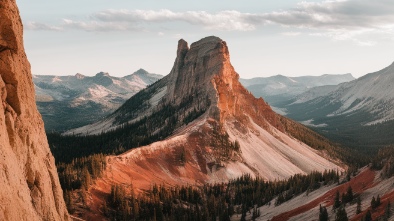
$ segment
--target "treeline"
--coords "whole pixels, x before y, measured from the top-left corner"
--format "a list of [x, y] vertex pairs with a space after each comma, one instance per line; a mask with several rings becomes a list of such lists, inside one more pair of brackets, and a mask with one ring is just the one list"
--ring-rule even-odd
[[339, 176], [336, 171], [325, 171], [324, 173], [314, 172], [308, 175], [295, 175], [287, 180], [281, 181], [265, 181], [260, 178], [253, 178], [249, 175], [244, 175], [227, 183], [215, 184], [207, 184], [201, 187], [183, 186], [167, 187], [154, 185], [151, 190], [144, 194], [137, 197], [133, 194], [132, 187], [113, 186], [103, 210], [108, 217], [112, 220], [156, 220], [158, 221], [169, 220], [184, 221], [182, 220], [203, 221], [211, 220], [214, 221], [229, 221], [231, 216], [235, 214], [239, 214], [239, 220], [245, 220], [247, 214], [251, 214], [253, 220], [258, 217], [261, 213], [258, 208], [270, 202], [277, 196], [276, 206], [306, 191], [312, 191], [318, 188], [322, 185], [338, 182]]
[[280, 117], [280, 120], [285, 129], [290, 135], [306, 144], [311, 147], [315, 149], [325, 151], [329, 156], [340, 160], [350, 166], [356, 167], [360, 167], [365, 165], [369, 163], [371, 159], [360, 153], [354, 150], [344, 147], [332, 142], [326, 138], [321, 135], [294, 121], [284, 117]]
[[382, 170], [381, 174], [383, 178], [389, 178], [393, 176], [394, 174], [394, 146], [388, 146], [390, 147], [381, 148], [378, 152], [377, 154], [372, 161], [372, 169], [378, 170]]
[[[131, 113], [124, 113], [119, 110], [115, 121], [123, 124], [115, 130], [96, 135], [62, 135], [55, 133], [48, 133], [47, 135], [49, 144], [52, 152], [57, 162], [64, 162], [68, 163], [77, 158], [86, 157], [95, 154], [111, 154], [116, 155], [136, 147], [147, 145], [156, 141], [164, 139], [172, 134], [174, 130], [183, 125], [183, 123], [188, 123], [194, 120], [203, 114], [210, 103], [209, 99], [197, 93], [193, 96], [188, 96], [182, 100], [178, 105], [173, 102], [169, 102], [165, 104], [159, 104], [156, 110], [152, 114], [133, 123], [127, 123], [127, 119], [132, 119]], [[193, 107], [194, 103], [202, 104]], [[128, 107], [129, 103], [126, 102], [125, 107]], [[133, 96], [130, 102], [134, 99], [138, 99]]]
[[231, 159], [233, 155], [233, 153], [239, 153], [240, 149], [240, 145], [237, 139], [233, 142], [231, 141], [227, 132], [223, 130], [220, 126], [216, 124], [212, 124], [213, 128], [210, 141], [210, 146], [214, 147], [213, 148], [214, 153], [219, 160], [227, 161]]
[[103, 170], [105, 169], [106, 163], [105, 155], [101, 154], [96, 154], [86, 157], [73, 159], [71, 163], [65, 164], [67, 163], [58, 163], [57, 166], [59, 177], [60, 183], [63, 190], [87, 189], [92, 180], [97, 178], [101, 176]]
[[82, 190], [82, 201], [85, 201], [86, 196], [84, 193], [89, 187], [93, 180], [101, 176], [104, 169], [106, 165], [106, 160], [105, 155], [101, 154], [95, 154], [88, 157], [76, 158], [70, 163], [57, 163], [57, 167], [59, 178], [59, 180], [63, 190], [63, 196], [68, 210], [71, 214], [74, 209], [74, 201], [73, 192], [76, 190]]

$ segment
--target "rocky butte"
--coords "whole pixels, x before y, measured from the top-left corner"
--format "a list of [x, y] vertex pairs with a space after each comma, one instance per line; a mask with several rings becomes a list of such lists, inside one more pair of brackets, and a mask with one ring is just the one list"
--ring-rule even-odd
[[172, 185], [197, 185], [205, 183], [225, 182], [247, 173], [254, 177], [259, 176], [267, 180], [284, 179], [296, 174], [305, 174], [315, 171], [321, 171], [333, 169], [342, 171], [346, 166], [337, 158], [332, 156], [332, 145], [324, 138], [297, 123], [275, 113], [262, 98], [256, 98], [240, 84], [238, 75], [231, 64], [229, 52], [226, 42], [217, 37], [212, 36], [200, 40], [188, 46], [187, 42], [181, 39], [178, 43], [177, 56], [171, 72], [165, 77], [133, 97], [111, 115], [99, 122], [69, 132], [69, 134], [97, 134], [116, 131], [136, 125], [143, 119], [149, 127], [149, 135], [164, 134], [162, 139], [149, 145], [133, 149], [118, 156], [109, 157], [103, 177], [97, 180], [89, 190], [93, 197], [90, 208], [100, 208], [99, 204], [104, 202], [103, 193], [109, 193], [112, 184], [133, 185], [136, 189], [146, 190], [150, 188], [152, 183]]
[[63, 195], [53, 157], [48, 146], [43, 122], [35, 104], [34, 90], [30, 68], [23, 46], [23, 28], [15, 0], [1, 0], [0, 5], [0, 95], [1, 100], [0, 107], [0, 220], [14, 221], [29, 220], [70, 220], [63, 198]]

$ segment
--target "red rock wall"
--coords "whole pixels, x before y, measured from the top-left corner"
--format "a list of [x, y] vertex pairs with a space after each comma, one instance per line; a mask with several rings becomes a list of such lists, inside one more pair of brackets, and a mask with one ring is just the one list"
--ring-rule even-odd
[[70, 220], [65, 206], [54, 159], [49, 149], [42, 119], [37, 110], [30, 66], [24, 51], [23, 40], [23, 28], [15, 0], [1, 0], [0, 5], [0, 94], [1, 99], [0, 108], [0, 220]]

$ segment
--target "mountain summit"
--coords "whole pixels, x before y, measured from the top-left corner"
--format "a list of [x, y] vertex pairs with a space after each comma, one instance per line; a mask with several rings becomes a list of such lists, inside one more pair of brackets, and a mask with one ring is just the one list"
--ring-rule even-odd
[[[152, 183], [175, 184], [189, 184], [227, 181], [247, 173], [268, 180], [283, 179], [299, 173], [304, 174], [314, 171], [322, 171], [332, 169], [343, 170], [343, 164], [331, 154], [336, 150], [327, 140], [306, 128], [275, 113], [262, 98], [257, 99], [239, 83], [239, 77], [230, 62], [230, 56], [226, 42], [216, 37], [208, 37], [189, 45], [183, 40], [178, 41], [177, 57], [170, 73], [162, 79], [132, 97], [120, 108], [102, 121], [68, 132], [72, 134], [90, 134], [110, 137], [112, 141], [116, 140], [121, 147], [130, 149], [132, 145], [148, 143], [151, 144], [134, 149], [115, 157], [110, 157], [103, 177], [98, 180], [93, 188], [106, 192], [110, 183], [132, 183], [135, 188], [148, 189]], [[107, 146], [113, 148], [114, 144]]]

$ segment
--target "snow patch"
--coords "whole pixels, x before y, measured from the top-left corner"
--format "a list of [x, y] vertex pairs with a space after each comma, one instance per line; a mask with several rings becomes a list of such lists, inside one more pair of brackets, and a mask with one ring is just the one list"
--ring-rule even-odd
[[63, 81], [58, 77], [57, 76], [52, 79], [52, 83], [59, 82]]
[[284, 116], [287, 115], [287, 109], [285, 108], [280, 108], [272, 106], [271, 105], [271, 109], [275, 112], [279, 114]]
[[311, 120], [301, 121], [299, 122], [306, 126], [315, 127], [324, 127], [329, 126], [325, 123], [319, 124], [313, 124], [314, 119], [309, 119]]
[[298, 83], [299, 82], [289, 77], [287, 77], [290, 81], [294, 83]]

